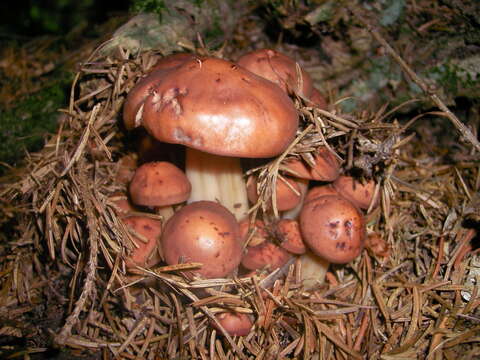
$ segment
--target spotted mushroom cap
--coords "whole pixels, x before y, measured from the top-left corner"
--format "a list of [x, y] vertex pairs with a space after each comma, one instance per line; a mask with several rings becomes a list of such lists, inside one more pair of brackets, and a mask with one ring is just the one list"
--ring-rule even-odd
[[302, 235], [305, 243], [312, 252], [329, 262], [341, 264], [350, 262], [360, 254], [364, 247], [366, 233], [365, 222], [363, 215], [359, 209], [348, 200], [339, 195], [324, 195], [316, 198], [305, 203], [299, 218]]
[[142, 113], [142, 122], [147, 131], [158, 140], [169, 143], [182, 144], [202, 151], [219, 155], [252, 158], [264, 158], [276, 156], [285, 150], [294, 138], [298, 125], [298, 115], [292, 100], [274, 84], [229, 61], [213, 58], [197, 58], [185, 62], [163, 76], [158, 82], [145, 101]]
[[141, 165], [136, 171], [129, 185], [129, 191], [132, 202], [137, 205], [150, 206], [164, 206], [176, 204], [186, 201], [189, 197], [191, 192], [191, 186], [190, 182], [182, 170], [171, 163], [162, 161], [163, 162], [152, 162]]

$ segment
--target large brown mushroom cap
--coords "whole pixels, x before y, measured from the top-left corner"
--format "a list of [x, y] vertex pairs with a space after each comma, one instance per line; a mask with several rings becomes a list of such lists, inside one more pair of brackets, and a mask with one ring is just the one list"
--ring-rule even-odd
[[295, 136], [298, 124], [298, 114], [290, 98], [274, 84], [228, 61], [213, 58], [197, 59], [187, 61], [162, 77], [150, 96], [145, 101], [143, 111], [143, 126], [158, 140], [170, 143], [182, 144], [202, 151], [219, 155], [241, 157], [273, 157], [285, 150]]
[[308, 98], [312, 95], [313, 86], [311, 76], [301, 68], [301, 79], [297, 72], [297, 68], [295, 60], [277, 51], [269, 49], [261, 49], [246, 54], [239, 58], [237, 63], [250, 71], [275, 83], [285, 91], [294, 91]]
[[305, 204], [300, 215], [300, 226], [304, 241], [307, 245], [315, 254], [332, 263], [347, 263], [351, 261], [360, 254], [364, 246], [365, 236], [365, 223], [362, 213], [348, 200], [338, 195], [326, 195], [313, 199]]
[[327, 148], [321, 145], [318, 149], [314, 157], [315, 166], [312, 167], [301, 159], [294, 159], [286, 161], [284, 165], [285, 167], [285, 171], [297, 177], [305, 179], [323, 181], [333, 181], [338, 178], [340, 171], [340, 162], [332, 152]]
[[182, 262], [198, 262], [204, 265], [196, 272], [207, 278], [226, 277], [239, 265], [242, 254], [242, 246], [239, 233], [239, 226], [234, 216], [224, 207], [216, 202], [208, 201], [198, 201], [185, 206], [180, 210], [167, 222], [161, 242], [164, 256], [167, 263], [172, 265]]
[[138, 205], [149, 206], [162, 206], [171, 205], [183, 202], [187, 200], [191, 191], [191, 185], [185, 174], [178, 168], [174, 165], [168, 162], [152, 162], [141, 165], [137, 170], [130, 184], [129, 189], [130, 195], [133, 203]]

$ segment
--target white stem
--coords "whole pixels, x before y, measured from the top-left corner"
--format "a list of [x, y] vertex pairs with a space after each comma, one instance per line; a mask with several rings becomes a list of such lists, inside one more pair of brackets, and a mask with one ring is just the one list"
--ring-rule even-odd
[[233, 213], [238, 221], [240, 221], [246, 218], [248, 209], [248, 200], [246, 190], [246, 186], [239, 158], [219, 156], [210, 154], [193, 149], [187, 147], [186, 154], [186, 174], [192, 185], [192, 190], [188, 203], [204, 200], [217, 201]]
[[321, 258], [309, 251], [306, 252], [306, 253], [300, 256], [301, 264], [302, 276], [301, 276], [303, 285], [306, 290], [310, 290], [319, 285], [323, 284], [325, 280], [325, 276], [329, 266], [329, 262]]

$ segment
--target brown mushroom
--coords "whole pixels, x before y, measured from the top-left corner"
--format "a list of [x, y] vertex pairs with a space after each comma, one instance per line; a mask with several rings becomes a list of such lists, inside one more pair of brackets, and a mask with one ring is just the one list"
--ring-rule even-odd
[[277, 51], [269, 49], [260, 49], [246, 54], [240, 57], [237, 62], [238, 64], [254, 73], [267, 79], [273, 82], [287, 92], [294, 92], [306, 97], [310, 97], [313, 89], [312, 80], [309, 74], [299, 66], [300, 74], [297, 69], [297, 63], [290, 57]]
[[[278, 211], [284, 211], [292, 209], [296, 207], [300, 203], [301, 199], [301, 191], [299, 186], [295, 180], [287, 177], [277, 178], [276, 185], [275, 194], [276, 204]], [[247, 196], [251, 203], [255, 204], [258, 200], [259, 197], [257, 189], [257, 179], [255, 175], [250, 175], [247, 181]]]
[[[223, 313], [216, 314], [215, 317], [218, 322], [225, 331], [231, 336], [244, 336], [248, 335], [253, 325], [253, 322], [251, 318], [248, 314], [237, 312], [221, 312]], [[218, 331], [222, 333], [221, 329], [215, 321], [211, 321], [212, 326]]]
[[312, 167], [301, 159], [296, 158], [294, 159], [286, 160], [283, 165], [284, 165], [283, 170], [296, 177], [305, 179], [321, 181], [333, 181], [338, 178], [340, 171], [340, 163], [336, 156], [325, 146], [320, 146], [314, 156], [313, 160], [315, 165]]
[[242, 246], [239, 233], [239, 226], [233, 214], [220, 204], [210, 201], [199, 201], [187, 205], [175, 213], [168, 221], [165, 227], [161, 242], [165, 261], [171, 265], [186, 262], [198, 262], [203, 264], [197, 273], [206, 278], [225, 277], [238, 267], [242, 254]]
[[260, 244], [268, 239], [268, 233], [265, 228], [264, 222], [258, 219], [255, 220], [253, 228], [251, 229], [250, 219], [247, 218], [239, 222], [240, 236], [242, 240], [242, 244], [246, 244], [248, 246], [255, 246]]
[[349, 200], [358, 207], [362, 209], [368, 209], [373, 200], [374, 202], [373, 207], [378, 206], [378, 198], [374, 200], [374, 197], [376, 184], [373, 179], [363, 183], [349, 176], [340, 176], [333, 184], [338, 193]]
[[129, 188], [130, 196], [134, 204], [153, 207], [157, 207], [171, 205], [181, 203], [187, 200], [191, 191], [191, 185], [185, 174], [177, 167], [171, 163], [162, 161], [163, 162], [154, 162], [146, 163], [137, 168], [135, 174], [130, 183]]
[[153, 258], [158, 259], [156, 256], [156, 251], [162, 230], [161, 221], [144, 216], [130, 216], [122, 219], [130, 233], [135, 244], [131, 254], [127, 257], [126, 262], [127, 267], [133, 267], [136, 265], [144, 267], [148, 265], [154, 265], [149, 261]]
[[299, 255], [305, 253], [306, 249], [304, 241], [303, 241], [298, 221], [291, 219], [282, 219], [277, 222], [276, 227], [276, 232], [278, 237], [280, 241], [280, 246], [289, 252], [295, 254]]
[[[244, 191], [244, 183], [238, 157], [273, 157], [284, 151], [294, 137], [298, 124], [298, 115], [291, 99], [274, 84], [228, 61], [212, 58], [197, 58], [187, 61], [164, 74], [158, 80], [143, 104], [140, 123], [158, 140], [170, 143], [182, 144], [197, 151], [187, 149], [186, 172], [192, 184], [208, 183], [208, 197], [202, 193], [197, 194], [196, 189], [203, 191], [205, 187], [194, 185], [190, 201], [207, 200], [219, 200], [240, 218], [245, 216], [248, 206], [245, 192], [237, 199], [232, 197], [231, 188], [235, 189], [234, 193]], [[230, 185], [230, 189], [213, 190], [218, 182]], [[228, 180], [211, 181], [214, 176], [216, 180], [226, 172], [229, 176]], [[220, 161], [219, 157], [229, 157], [229, 160]], [[218, 155], [214, 159], [207, 154]]]
[[255, 246], [248, 246], [245, 253], [242, 258], [241, 263], [244, 268], [251, 270], [262, 269], [267, 268], [265, 269], [273, 270], [282, 266], [293, 256], [284, 249], [269, 241], [265, 241]]
[[344, 198], [338, 195], [327, 195], [313, 199], [305, 204], [300, 215], [300, 226], [304, 241], [307, 245], [315, 254], [332, 263], [342, 264], [350, 262], [360, 254], [364, 246], [365, 238], [365, 223], [362, 213], [350, 202]]

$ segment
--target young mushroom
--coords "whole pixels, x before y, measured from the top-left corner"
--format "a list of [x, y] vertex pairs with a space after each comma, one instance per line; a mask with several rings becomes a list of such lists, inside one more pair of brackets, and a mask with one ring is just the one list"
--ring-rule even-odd
[[131, 253], [127, 256], [126, 263], [127, 267], [131, 268], [137, 266], [145, 267], [152, 264], [160, 259], [156, 255], [157, 246], [158, 246], [162, 230], [162, 226], [160, 221], [144, 216], [129, 216], [122, 219], [126, 226], [132, 236], [132, 239], [134, 243], [134, 247]]
[[202, 200], [220, 201], [240, 219], [246, 216], [248, 205], [242, 171], [239, 158], [264, 158], [273, 157], [283, 152], [294, 138], [298, 124], [298, 115], [292, 100], [276, 85], [226, 60], [195, 57], [168, 71], [156, 79], [156, 83], [144, 101], [141, 113], [137, 112], [135, 125], [143, 125], [149, 133], [159, 140], [169, 143], [182, 144], [187, 147], [186, 162], [186, 173], [192, 184], [191, 202]]
[[175, 213], [167, 222], [162, 237], [161, 244], [165, 260], [169, 265], [188, 262], [197, 262], [203, 264], [200, 269], [194, 271], [205, 278], [216, 278], [225, 277], [232, 273], [240, 264], [242, 253], [242, 245], [239, 233], [239, 226], [233, 214], [220, 204], [210, 201], [199, 201], [187, 205]]
[[129, 191], [131, 199], [134, 204], [143, 206], [154, 207], [157, 213], [164, 216], [167, 221], [169, 217], [173, 215], [173, 211], [170, 206], [184, 202], [189, 198], [191, 191], [191, 185], [185, 174], [176, 166], [168, 162], [160, 161], [162, 162], [154, 162], [146, 163], [138, 167], [129, 185]]
[[[329, 263], [342, 264], [348, 263], [357, 257], [361, 252], [364, 246], [366, 231], [363, 215], [359, 209], [348, 200], [338, 195], [325, 195], [313, 199], [305, 203], [300, 216], [300, 226], [304, 242], [313, 254], [324, 260], [323, 262], [316, 262], [319, 266], [318, 271], [324, 274]], [[315, 260], [306, 258], [304, 261], [314, 262], [307, 266], [314, 267]], [[323, 279], [319, 278], [318, 281], [323, 283]]]
[[253, 233], [248, 232], [249, 219], [246, 219], [240, 223], [242, 243], [247, 245], [241, 261], [243, 267], [248, 270], [266, 269], [271, 271], [282, 266], [290, 259], [291, 255], [284, 249], [271, 242], [269, 238], [271, 236], [264, 222], [258, 219], [255, 222], [253, 229]]

